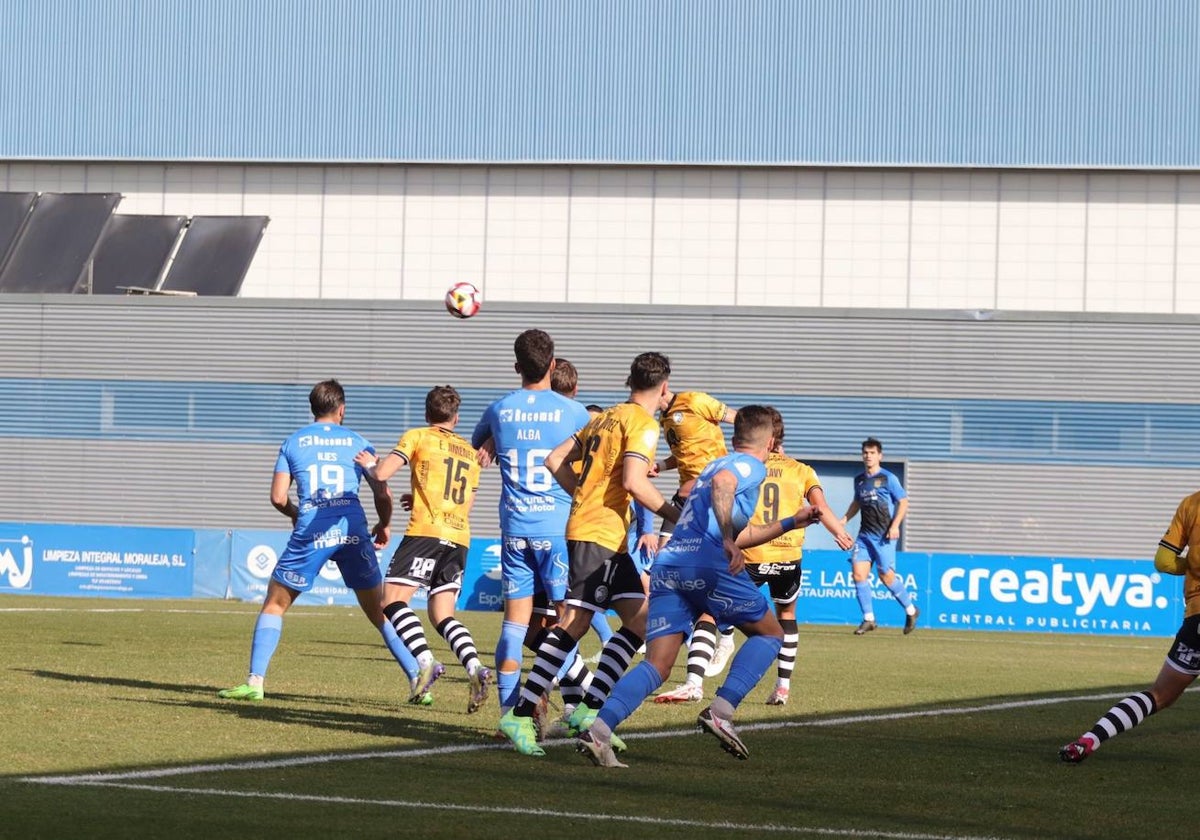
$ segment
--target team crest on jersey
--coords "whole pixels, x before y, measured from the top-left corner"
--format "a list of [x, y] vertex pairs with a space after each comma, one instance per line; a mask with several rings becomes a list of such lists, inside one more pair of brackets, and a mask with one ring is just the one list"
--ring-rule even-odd
[[873, 483], [873, 486], [877, 488], [883, 486], [885, 482], [883, 478], [876, 478]]
[[750, 466], [747, 464], [739, 462], [734, 465], [737, 472], [744, 478], [749, 478], [751, 471]]
[[513, 409], [501, 409], [499, 412], [499, 417], [502, 422], [512, 422], [514, 412]]
[[608, 599], [609, 592], [608, 587], [602, 584], [595, 589], [595, 598], [598, 603], [605, 603]]
[[672, 416], [672, 421], [678, 424], [683, 422], [683, 416], [682, 412], [676, 412]]

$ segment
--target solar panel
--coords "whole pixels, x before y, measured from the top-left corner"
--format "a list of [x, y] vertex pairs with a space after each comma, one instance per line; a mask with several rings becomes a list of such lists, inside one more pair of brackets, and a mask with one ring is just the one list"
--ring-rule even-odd
[[70, 293], [75, 291], [85, 265], [92, 256], [103, 232], [122, 195], [111, 193], [72, 194], [68, 193], [41, 193], [34, 203], [32, 211], [0, 274], [0, 292]]
[[30, 193], [0, 193], [0, 269], [2, 269], [6, 259], [24, 227], [38, 194], [30, 191]]
[[191, 221], [159, 292], [191, 292], [205, 296], [237, 296], [270, 218], [261, 216], [220, 217], [215, 216], [195, 216]]
[[[91, 294], [120, 294], [125, 292], [124, 287], [156, 288], [181, 232], [187, 221], [187, 216], [132, 215], [114, 214], [92, 258], [90, 289]], [[87, 271], [86, 266], [80, 288], [87, 291]]]

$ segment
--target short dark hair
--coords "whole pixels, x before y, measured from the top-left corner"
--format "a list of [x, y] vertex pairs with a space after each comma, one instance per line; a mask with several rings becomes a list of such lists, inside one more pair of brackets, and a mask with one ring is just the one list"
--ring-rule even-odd
[[605, 410], [603, 407], [597, 404], [589, 404], [585, 408], [589, 413], [602, 414]]
[[514, 350], [518, 370], [524, 382], [539, 382], [546, 374], [555, 358], [554, 342], [550, 335], [539, 329], [528, 329], [521, 333], [514, 342]]
[[327, 416], [336, 412], [338, 408], [345, 404], [345, 393], [343, 387], [336, 379], [328, 379], [318, 383], [311, 389], [309, 397], [310, 407], [314, 418]]
[[428, 392], [425, 403], [425, 416], [428, 423], [438, 423], [450, 421], [458, 412], [461, 404], [460, 394], [451, 386], [445, 385], [435, 387]]
[[630, 372], [625, 384], [633, 391], [643, 391], [657, 386], [668, 380], [671, 371], [669, 359], [666, 355], [656, 352], [646, 352], [636, 356], [631, 365]]
[[574, 365], [567, 359], [559, 357], [554, 359], [555, 367], [551, 374], [551, 389], [557, 393], [567, 396], [574, 396], [578, 387], [578, 372]]
[[881, 453], [883, 452], [883, 447], [881, 442], [877, 439], [873, 437], [869, 437], [863, 441], [861, 445], [861, 449], [873, 448], [877, 450]]
[[774, 427], [774, 416], [779, 414], [772, 407], [759, 405], [749, 405], [738, 409], [734, 425], [733, 442], [735, 446], [741, 444], [760, 445], [766, 442], [772, 435]]
[[771, 414], [773, 426], [773, 436], [777, 445], [783, 442], [785, 431], [784, 424], [782, 416], [778, 410], [771, 406], [767, 406], [768, 409]]

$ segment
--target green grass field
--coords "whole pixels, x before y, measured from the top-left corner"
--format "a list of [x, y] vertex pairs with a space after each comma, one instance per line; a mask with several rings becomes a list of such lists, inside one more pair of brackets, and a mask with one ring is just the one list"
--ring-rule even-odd
[[[433, 708], [409, 707], [403, 676], [359, 612], [341, 608], [296, 608], [287, 616], [262, 705], [218, 700], [216, 690], [243, 681], [255, 606], [228, 602], [60, 599], [0, 596], [6, 717], [0, 747], [0, 835], [12, 837], [265, 837], [350, 836], [696, 838], [742, 836], [945, 838], [1121, 838], [1175, 835], [1192, 823], [1191, 796], [1173, 796], [1176, 778], [1192, 761], [1200, 710], [1191, 695], [1074, 768], [1058, 762], [1057, 748], [1091, 725], [1119, 696], [1148, 685], [1163, 660], [1169, 640], [920, 630], [908, 638], [891, 629], [855, 638], [848, 627], [801, 626], [800, 660], [788, 707], [765, 706], [773, 675], [763, 681], [738, 712], [751, 759], [738, 763], [692, 729], [699, 706], [645, 706], [621, 729], [630, 745], [627, 770], [594, 769], [565, 742], [549, 744], [544, 759], [526, 758], [491, 740], [496, 720], [494, 700], [477, 715], [465, 715], [467, 679], [456, 665], [436, 687]], [[499, 614], [465, 613], [486, 662], [499, 629]], [[450, 662], [449, 649], [437, 638], [438, 657]]]

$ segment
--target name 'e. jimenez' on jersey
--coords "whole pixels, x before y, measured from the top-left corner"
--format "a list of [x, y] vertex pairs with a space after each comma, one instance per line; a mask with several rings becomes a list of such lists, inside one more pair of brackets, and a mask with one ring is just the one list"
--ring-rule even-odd
[[413, 505], [405, 535], [437, 538], [465, 546], [470, 545], [469, 513], [479, 482], [480, 469], [475, 457], [475, 451], [468, 441], [451, 431], [434, 425], [409, 430], [401, 437], [393, 452], [405, 459], [410, 468]]
[[886, 469], [880, 468], [878, 472], [869, 475], [865, 472], [859, 473], [854, 480], [854, 493], [860, 509], [861, 522], [859, 536], [869, 536], [882, 537], [887, 534], [899, 500], [908, 497], [906, 492], [895, 475]]
[[631, 496], [623, 484], [624, 458], [628, 456], [644, 460], [648, 467], [654, 461], [659, 435], [659, 425], [653, 416], [638, 404], [627, 402], [611, 407], [593, 419], [575, 435], [581, 449], [580, 478], [573, 498], [565, 536], [569, 540], [595, 543], [617, 553], [625, 543], [631, 516]]
[[294, 432], [281, 445], [275, 467], [276, 473], [289, 473], [295, 482], [298, 510], [296, 529], [301, 532], [313, 523], [344, 516], [365, 516], [358, 495], [358, 489], [363, 476], [363, 469], [353, 461], [358, 452], [366, 450], [374, 454], [375, 450], [363, 436], [341, 425], [330, 423], [313, 423]]
[[494, 443], [502, 480], [499, 514], [501, 530], [505, 536], [563, 536], [570, 511], [571, 498], [544, 465], [545, 458], [553, 449], [587, 424], [590, 416], [583, 404], [550, 390], [518, 389], [492, 403], [474, 429], [471, 442], [476, 449], [490, 438]]
[[[810, 490], [821, 486], [819, 477], [811, 466], [778, 452], [770, 452], [765, 463], [767, 474], [761, 488], [757, 505], [750, 521], [752, 525], [769, 524], [790, 515], [804, 504]], [[796, 528], [767, 543], [744, 550], [745, 563], [751, 564], [795, 562], [801, 558], [806, 529]]]
[[732, 522], [735, 534], [739, 532], [750, 522], [757, 504], [761, 486], [768, 473], [765, 465], [755, 457], [735, 452], [711, 462], [698, 476], [670, 540], [655, 560], [655, 566], [694, 563], [699, 559], [726, 564], [723, 546], [723, 535], [714, 511], [712, 501], [712, 482], [715, 475], [724, 470], [731, 472], [737, 479], [732, 509]]
[[715, 459], [728, 453], [723, 430], [720, 425], [729, 409], [725, 404], [705, 392], [679, 392], [674, 395], [671, 401], [661, 414], [661, 422], [665, 439], [676, 460], [680, 486], [697, 477], [705, 466]]

